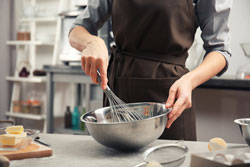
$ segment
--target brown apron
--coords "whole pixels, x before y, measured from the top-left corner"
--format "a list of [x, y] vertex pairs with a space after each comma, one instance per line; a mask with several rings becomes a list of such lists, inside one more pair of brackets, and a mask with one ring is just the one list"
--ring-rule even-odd
[[[112, 13], [112, 22], [115, 41], [117, 46], [113, 48], [113, 53], [109, 62], [108, 73], [109, 85], [116, 95], [126, 103], [139, 102], [166, 102], [168, 97], [169, 89], [175, 81], [188, 72], [188, 70], [185, 66], [185, 61], [188, 56], [187, 52], [193, 42], [196, 30], [195, 17], [192, 0], [113, 0]], [[173, 139], [196, 140], [195, 115], [194, 110], [190, 109], [182, 114], [173, 124], [170, 129], [166, 129], [160, 138], [165, 139]], [[106, 97], [104, 95], [104, 106], [109, 105]]]

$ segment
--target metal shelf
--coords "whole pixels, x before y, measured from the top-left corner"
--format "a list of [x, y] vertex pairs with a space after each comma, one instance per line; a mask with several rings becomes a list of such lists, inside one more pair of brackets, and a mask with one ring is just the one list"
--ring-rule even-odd
[[44, 120], [45, 118], [45, 116], [43, 115], [37, 115], [31, 114], [17, 113], [6, 112], [6, 114], [5, 112], [6, 116], [20, 118], [28, 119], [39, 120]]
[[46, 77], [30, 77], [26, 78], [22, 77], [24, 78], [20, 77], [15, 77], [10, 76], [6, 77], [7, 82], [8, 81], [19, 82], [27, 82], [38, 83], [42, 83], [46, 81]]
[[22, 22], [56, 22], [57, 21], [57, 17], [33, 17], [31, 18], [23, 18], [19, 20]]
[[54, 46], [54, 43], [53, 42], [49, 42], [35, 41], [27, 41], [29, 40], [25, 41], [17, 40], [15, 41], [7, 41], [6, 44], [9, 45], [16, 45], [14, 46], [19, 45], [34, 45], [43, 46], [41, 45], [48, 46]]

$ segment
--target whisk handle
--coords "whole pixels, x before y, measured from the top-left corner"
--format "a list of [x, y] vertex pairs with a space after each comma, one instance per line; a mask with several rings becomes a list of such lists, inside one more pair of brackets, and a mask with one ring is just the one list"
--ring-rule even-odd
[[101, 84], [101, 75], [98, 69], [97, 71], [97, 80], [99, 84], [100, 86]]
[[[100, 87], [101, 85], [101, 75], [99, 69], [97, 71], [97, 80]], [[110, 90], [111, 89], [107, 86], [105, 90], [104, 91]]]

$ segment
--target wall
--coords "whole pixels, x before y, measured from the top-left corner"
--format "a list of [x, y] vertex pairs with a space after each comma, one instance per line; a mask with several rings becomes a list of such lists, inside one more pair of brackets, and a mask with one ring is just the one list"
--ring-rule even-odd
[[250, 1], [248, 0], [239, 0], [241, 1], [234, 0], [232, 12], [229, 24], [231, 30], [232, 38], [231, 44], [230, 46], [232, 50], [232, 57], [230, 61], [230, 65], [228, 70], [226, 74], [224, 75], [235, 75], [239, 66], [240, 66], [245, 63], [247, 59], [246, 58], [240, 46], [241, 43], [250, 43], [250, 18], [249, 20], [250, 12]]
[[14, 59], [14, 57], [12, 57], [12, 53], [10, 49], [6, 44], [7, 39], [9, 39], [12, 35], [12, 25], [13, 25], [11, 21], [13, 16], [13, 14], [10, 9], [13, 8], [10, 6], [14, 3], [13, 2], [12, 0], [1, 0], [0, 3], [0, 22], [1, 20], [0, 29], [0, 63], [1, 61], [0, 70], [0, 119], [5, 119], [5, 114], [4, 114], [8, 109], [8, 100], [10, 97], [10, 85], [8, 85], [8, 82], [4, 78], [12, 72], [11, 68], [12, 69], [10, 65]]

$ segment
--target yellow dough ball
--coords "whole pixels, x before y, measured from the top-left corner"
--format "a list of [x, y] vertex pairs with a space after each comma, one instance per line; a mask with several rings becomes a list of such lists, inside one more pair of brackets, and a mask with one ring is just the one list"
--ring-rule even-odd
[[227, 144], [224, 139], [220, 138], [212, 138], [208, 143], [208, 150], [210, 151], [214, 151], [223, 150], [227, 149]]

